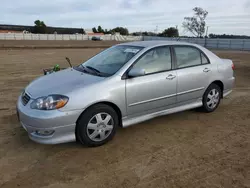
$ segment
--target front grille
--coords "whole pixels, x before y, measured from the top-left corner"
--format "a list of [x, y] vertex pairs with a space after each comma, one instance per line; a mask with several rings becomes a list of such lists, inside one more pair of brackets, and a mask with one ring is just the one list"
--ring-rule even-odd
[[23, 105], [27, 105], [28, 101], [29, 103], [30, 97], [27, 93], [23, 93], [22, 96], [22, 101]]

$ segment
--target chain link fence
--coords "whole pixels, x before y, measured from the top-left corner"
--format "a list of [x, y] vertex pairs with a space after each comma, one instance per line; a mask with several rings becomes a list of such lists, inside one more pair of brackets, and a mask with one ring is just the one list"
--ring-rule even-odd
[[157, 40], [178, 41], [193, 43], [198, 44], [207, 48], [218, 49], [223, 49], [242, 50], [250, 50], [250, 39], [219, 39], [201, 38], [175, 38], [159, 37], [145, 36], [144, 35], [143, 40]]
[[29, 34], [21, 33], [0, 33], [0, 40], [91, 40], [93, 36], [99, 37], [103, 40], [107, 40], [124, 41], [137, 41], [142, 40], [142, 37], [140, 36], [131, 36], [113, 35], [91, 35], [73, 34], [37, 34], [27, 33]]
[[[103, 40], [126, 41], [139, 41], [143, 40], [147, 41], [152, 40], [164, 40], [171, 41], [176, 40], [184, 42], [194, 43], [198, 44], [207, 48], [218, 49], [222, 49], [243, 50], [250, 50], [250, 39], [213, 39], [207, 38], [203, 39], [199, 38], [169, 38], [165, 37], [143, 36], [132, 36], [112, 35], [95, 35]], [[64, 34], [35, 34], [27, 33], [29, 34], [21, 33], [0, 33], [0, 40], [66, 40], [64, 41], [71, 40], [91, 40], [93, 36], [88, 35], [76, 34], [70, 34], [72, 35]]]

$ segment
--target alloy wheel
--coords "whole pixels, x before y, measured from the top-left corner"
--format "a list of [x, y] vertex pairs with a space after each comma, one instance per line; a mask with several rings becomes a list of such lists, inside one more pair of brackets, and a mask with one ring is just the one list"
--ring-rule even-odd
[[215, 89], [213, 89], [208, 93], [207, 102], [207, 106], [211, 109], [215, 108], [219, 102], [219, 91]]
[[114, 127], [114, 121], [112, 117], [112, 116], [107, 113], [98, 113], [92, 117], [88, 123], [87, 128], [87, 134], [89, 138], [93, 141], [95, 141], [99, 142], [105, 140], [111, 133]]

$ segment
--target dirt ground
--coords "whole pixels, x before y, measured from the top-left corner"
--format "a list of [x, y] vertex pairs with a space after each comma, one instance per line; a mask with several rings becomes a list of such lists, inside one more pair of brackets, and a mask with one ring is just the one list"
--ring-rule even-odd
[[120, 187], [127, 188], [136, 187], [140, 188], [173, 187], [193, 188], [200, 187], [223, 187], [227, 188], [236, 187], [250, 187], [250, 52], [219, 51], [215, 52], [221, 57], [234, 59], [236, 67], [236, 85], [233, 93], [222, 101], [221, 105], [214, 113], [206, 114], [192, 110], [158, 118], [124, 129], [119, 129], [114, 139], [106, 145], [96, 148], [87, 148], [75, 143], [56, 145], [42, 145], [32, 142], [17, 121], [15, 110], [15, 104], [18, 96], [23, 88], [33, 79], [42, 74], [42, 69], [58, 63], [62, 66], [68, 66], [63, 57], [69, 56], [74, 64], [78, 64], [102, 49], [51, 49], [35, 50], [27, 49], [25, 50], [0, 50], [0, 157], [0, 188], [7, 188], [23, 187], [28, 188], [34, 187], [53, 188], [79, 188]]
[[0, 40], [0, 49], [7, 48], [16, 48], [20, 49], [25, 48], [40, 48], [38, 49], [45, 48], [94, 48], [99, 47], [106, 48], [113, 45], [122, 42], [114, 41], [100, 41], [82, 40], [84, 41], [78, 40], [70, 40], [66, 41], [56, 40], [58, 41], [52, 40], [43, 40], [39, 41], [35, 40]]

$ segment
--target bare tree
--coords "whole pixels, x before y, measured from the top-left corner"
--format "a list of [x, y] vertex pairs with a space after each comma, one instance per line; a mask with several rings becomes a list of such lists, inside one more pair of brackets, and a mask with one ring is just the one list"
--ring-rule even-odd
[[205, 20], [208, 14], [209, 13], [205, 10], [199, 7], [195, 7], [193, 10], [194, 12], [194, 16], [192, 17], [185, 17], [184, 20], [183, 25], [184, 29], [190, 32], [197, 37], [201, 37], [203, 36], [205, 32], [205, 28], [206, 24]]

